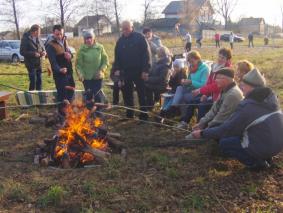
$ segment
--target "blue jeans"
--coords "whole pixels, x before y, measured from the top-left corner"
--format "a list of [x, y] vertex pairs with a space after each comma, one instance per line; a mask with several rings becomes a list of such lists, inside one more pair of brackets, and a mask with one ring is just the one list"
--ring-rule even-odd
[[172, 106], [174, 106], [178, 105], [182, 103], [188, 103], [193, 99], [192, 92], [191, 94], [192, 89], [185, 86], [178, 86], [175, 93], [172, 104]]
[[29, 80], [30, 82], [29, 86], [29, 90], [41, 90], [42, 88], [42, 72], [41, 68], [35, 69], [37, 68], [32, 68], [34, 69], [28, 69]]
[[83, 83], [85, 89], [86, 95], [86, 101], [92, 101], [93, 98], [96, 102], [101, 102], [101, 98], [99, 93], [102, 87], [102, 79], [98, 79], [100, 80], [84, 80]]
[[239, 137], [228, 137], [220, 140], [219, 145], [222, 152], [226, 155], [239, 161], [243, 164], [250, 167], [250, 166], [261, 165], [263, 161], [262, 159], [257, 159], [250, 155], [246, 150], [247, 149], [242, 148], [241, 143], [241, 138]]

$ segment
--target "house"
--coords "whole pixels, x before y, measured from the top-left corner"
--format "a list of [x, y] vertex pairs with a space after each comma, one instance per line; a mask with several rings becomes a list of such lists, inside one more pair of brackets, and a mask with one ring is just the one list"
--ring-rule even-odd
[[[183, 22], [190, 22], [194, 24], [197, 22], [198, 24], [203, 23], [208, 23], [213, 21], [213, 17], [214, 11], [212, 6], [210, 2], [210, 0], [189, 0], [185, 1], [174, 1], [170, 2], [162, 12], [165, 16], [165, 18], [178, 18]], [[194, 20], [187, 20], [188, 18]]]
[[211, 4], [209, 0], [188, 0], [186, 1], [172, 1], [167, 5], [163, 11], [164, 17], [163, 19], [156, 19], [155, 23], [154, 20], [151, 20], [146, 24], [155, 28], [167, 29], [172, 28], [179, 22], [182, 29], [189, 28], [193, 31], [196, 31], [203, 27], [213, 23], [213, 17], [214, 11]]
[[248, 33], [252, 32], [257, 34], [261, 34], [261, 35], [265, 34], [265, 20], [262, 18], [255, 18], [251, 17], [249, 18], [243, 18], [239, 21], [238, 26], [239, 29], [241, 33]]
[[110, 20], [104, 15], [96, 15], [92, 16], [86, 16], [81, 19], [76, 25], [78, 36], [82, 36], [82, 32], [85, 30], [89, 29], [93, 29], [95, 34], [98, 35], [102, 35], [108, 33], [112, 33], [112, 24]]

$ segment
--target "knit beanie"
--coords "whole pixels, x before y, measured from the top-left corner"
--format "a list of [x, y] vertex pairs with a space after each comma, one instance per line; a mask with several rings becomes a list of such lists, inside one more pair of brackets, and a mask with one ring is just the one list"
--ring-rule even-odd
[[243, 77], [243, 82], [250, 85], [254, 87], [265, 87], [266, 85], [266, 80], [264, 76], [255, 68], [254, 69], [250, 71], [246, 74]]
[[83, 38], [86, 39], [92, 37], [90, 38], [95, 38], [95, 35], [93, 31], [83, 31]]
[[175, 59], [173, 63], [173, 66], [175, 66], [181, 69], [185, 67], [185, 59]]
[[235, 71], [232, 69], [228, 67], [226, 67], [219, 69], [216, 73], [216, 75], [219, 74], [226, 76], [233, 79], [235, 75]]

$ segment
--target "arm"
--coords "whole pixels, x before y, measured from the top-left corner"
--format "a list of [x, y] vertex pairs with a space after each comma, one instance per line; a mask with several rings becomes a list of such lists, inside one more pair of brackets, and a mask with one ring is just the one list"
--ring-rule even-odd
[[20, 54], [25, 57], [35, 57], [35, 53], [37, 52], [33, 51], [29, 51], [28, 48], [28, 40], [25, 38], [24, 37], [21, 41], [20, 48]]
[[212, 93], [216, 93], [220, 92], [220, 90], [217, 85], [216, 82], [212, 82], [211, 84], [208, 84], [200, 88], [200, 93], [207, 96], [211, 95]]
[[243, 134], [244, 130], [248, 124], [246, 123], [247, 119], [246, 118], [247, 114], [243, 106], [239, 105], [236, 110], [231, 116], [229, 120], [225, 121], [222, 125], [216, 127], [210, 128], [203, 130], [202, 136], [205, 138], [210, 139], [218, 139], [223, 137], [236, 136], [240, 136]]
[[219, 101], [216, 102], [215, 101], [212, 107], [209, 111], [210, 112], [206, 113], [204, 117], [200, 119], [199, 124], [200, 126], [204, 128], [205, 127], [206, 127], [209, 122], [216, 116], [217, 112], [217, 105], [220, 103], [218, 103]]
[[150, 48], [148, 43], [144, 37], [140, 37], [140, 46], [141, 50], [140, 48], [141, 56], [142, 72], [144, 72], [148, 73], [151, 66], [151, 57]]
[[119, 53], [119, 49], [120, 39], [119, 39], [116, 44], [114, 52], [114, 59], [113, 66], [115, 70], [121, 70], [120, 60]]
[[49, 44], [46, 49], [48, 56], [49, 61], [51, 65], [53, 73], [59, 74], [60, 72], [61, 67], [60, 67], [58, 63], [57, 63], [55, 50], [52, 45]]
[[221, 105], [219, 110], [215, 116], [208, 124], [209, 126], [213, 126], [221, 124], [231, 116], [231, 115], [235, 110], [239, 103], [242, 99], [242, 98], [237, 97], [234, 95], [230, 95], [226, 97]]

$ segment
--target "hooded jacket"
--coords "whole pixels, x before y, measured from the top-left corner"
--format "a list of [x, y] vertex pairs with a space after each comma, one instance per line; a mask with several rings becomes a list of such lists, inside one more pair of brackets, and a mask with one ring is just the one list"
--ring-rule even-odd
[[[242, 147], [246, 149], [251, 155], [258, 159], [266, 159], [276, 155], [283, 149], [283, 116], [281, 112], [270, 114], [279, 110], [280, 109], [277, 97], [271, 89], [265, 87], [263, 88], [257, 88], [250, 92], [244, 100], [240, 102], [236, 110], [228, 120], [221, 125], [217, 127], [207, 129], [202, 132], [203, 138], [211, 138], [218, 139], [226, 137], [231, 137], [235, 136], [242, 137], [245, 131], [246, 130], [249, 143], [242, 143]], [[246, 129], [249, 125], [257, 119], [267, 114], [271, 115], [261, 122]]]
[[85, 80], [89, 80], [96, 79], [96, 74], [97, 74], [99, 70], [104, 70], [107, 68], [108, 64], [108, 57], [102, 44], [97, 43], [90, 47], [84, 44], [81, 46], [78, 52], [76, 62], [76, 67], [77, 69], [84, 78]]
[[170, 57], [167, 57], [160, 59], [153, 67], [149, 74], [149, 78], [148, 79], [145, 83], [148, 88], [153, 90], [157, 90], [161, 92], [165, 92], [168, 85], [169, 79], [171, 59]]
[[41, 66], [41, 57], [36, 57], [35, 55], [36, 51], [38, 53], [45, 51], [44, 45], [43, 45], [42, 41], [38, 38], [35, 39], [35, 42], [31, 36], [29, 31], [25, 33], [24, 34], [21, 40], [20, 50], [20, 54], [24, 56], [24, 60], [25, 66], [29, 69], [39, 69]]

